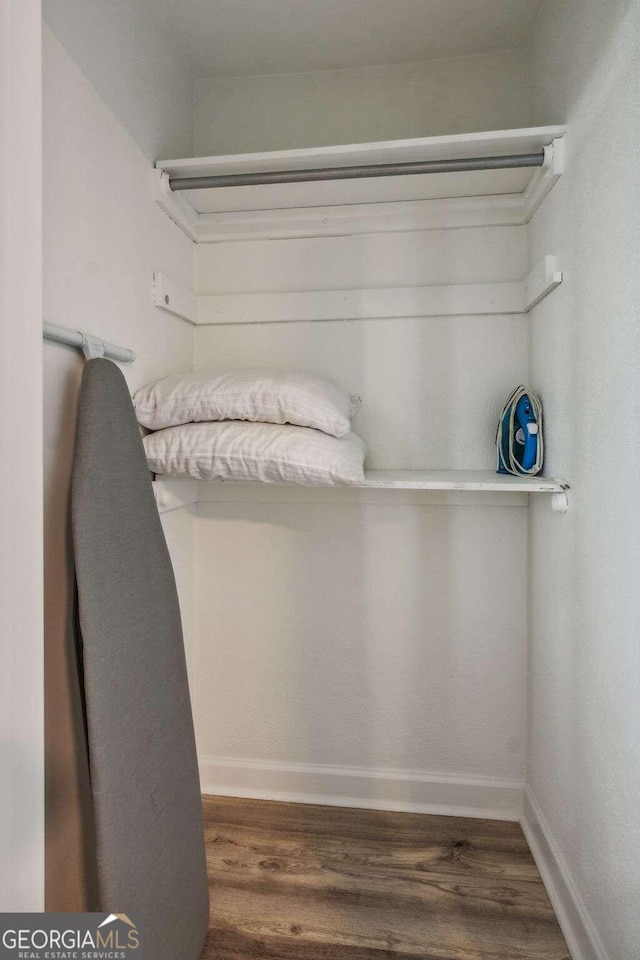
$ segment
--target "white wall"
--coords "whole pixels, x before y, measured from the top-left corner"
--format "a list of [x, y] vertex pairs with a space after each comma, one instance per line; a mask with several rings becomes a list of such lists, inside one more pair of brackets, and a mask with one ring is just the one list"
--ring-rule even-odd
[[44, 761], [42, 631], [42, 378], [41, 373], [42, 241], [42, 122], [40, 0], [0, 0], [0, 326], [2, 349], [0, 353], [0, 442], [4, 467], [4, 492], [0, 507], [0, 765], [2, 780], [0, 795], [0, 911], [41, 911], [44, 904], [44, 828], [43, 765]]
[[492, 507], [378, 503], [350, 504], [327, 496], [313, 502], [250, 502], [250, 494], [241, 502], [203, 504], [198, 518], [196, 577], [199, 618], [194, 696], [200, 756], [376, 768], [411, 769], [460, 777], [476, 776], [522, 778], [522, 704], [524, 677], [525, 510], [518, 507]]
[[[242, 770], [242, 790], [313, 793], [335, 765], [347, 771], [330, 775], [333, 794], [353, 789], [354, 777], [369, 778], [359, 800], [370, 803], [395, 774], [394, 803], [432, 805], [434, 783], [442, 776], [460, 784], [474, 778], [520, 782], [524, 771], [523, 738], [526, 635], [526, 512], [521, 505], [466, 501], [466, 505], [400, 494], [352, 497], [353, 492], [322, 491], [300, 497], [285, 491], [222, 493], [220, 502], [200, 504], [196, 536], [196, 630], [192, 678], [197, 740], [207, 790], [234, 789]], [[334, 378], [365, 397], [353, 427], [370, 445], [369, 466], [381, 468], [493, 468], [495, 423], [504, 397], [526, 374], [527, 323], [523, 315], [215, 325], [196, 328], [196, 368], [201, 370], [224, 365], [307, 368]], [[521, 280], [526, 271], [527, 247], [524, 226], [203, 244], [197, 248], [198, 293], [255, 292], [258, 319], [261, 299], [272, 292]], [[461, 806], [499, 809], [498, 788], [488, 804], [468, 794]], [[517, 816], [516, 788], [508, 812]], [[431, 783], [415, 788], [415, 776]]]
[[134, 0], [43, 0], [43, 15], [46, 23], [62, 43], [99, 95], [149, 160], [155, 160], [163, 156], [189, 155], [192, 148], [192, 118], [193, 76], [178, 47], [169, 38], [151, 3]]
[[[160, 375], [192, 368], [192, 327], [151, 306], [152, 271], [161, 269], [183, 284], [191, 283], [192, 244], [153, 203], [150, 188], [150, 163], [51, 31], [44, 31], [44, 311], [46, 319], [62, 325], [85, 329], [113, 342], [133, 348], [139, 354], [136, 363], [123, 369], [132, 389]], [[45, 443], [45, 575], [47, 740], [48, 910], [78, 910], [87, 903], [89, 875], [87, 871], [86, 773], [78, 737], [78, 706], [70, 620], [73, 597], [68, 522], [68, 499], [74, 440], [76, 402], [83, 365], [81, 353], [60, 345], [44, 344]], [[191, 610], [191, 518], [186, 511], [167, 516], [166, 527], [180, 589], [183, 611]]]
[[195, 90], [195, 156], [378, 140], [527, 126], [529, 108], [528, 63], [525, 51], [517, 49], [475, 56], [408, 64], [294, 74], [234, 78], [198, 81]]
[[[201, 370], [211, 364], [259, 365], [266, 362], [286, 366], [296, 365], [332, 376], [366, 398], [354, 426], [368, 444], [370, 468], [426, 468], [489, 469], [493, 466], [493, 445], [490, 441], [509, 384], [526, 370], [526, 320], [520, 315], [486, 317], [445, 317], [259, 324], [200, 327], [197, 331], [197, 363]], [[526, 227], [508, 227], [370, 234], [341, 237], [200, 244], [196, 253], [199, 294], [342, 290], [413, 287], [418, 285], [507, 282], [522, 279], [526, 272]], [[260, 316], [260, 296], [254, 308]]]
[[640, 273], [637, 266], [640, 247], [640, 2], [629, 0], [607, 3], [566, 0], [546, 3], [536, 28], [533, 50], [535, 122], [569, 121], [567, 171], [535, 218], [532, 243], [532, 263], [545, 251], [559, 255], [564, 284], [533, 311], [531, 344], [532, 385], [543, 396], [547, 430], [547, 471], [571, 482], [570, 511], [561, 519], [536, 503], [531, 512], [531, 614], [528, 773], [534, 820], [540, 818], [556, 858], [560, 892], [573, 888], [596, 947], [589, 946], [579, 920], [576, 926], [584, 957], [636, 960], [640, 938], [640, 819], [640, 678], [638, 581], [640, 577], [640, 515], [637, 486], [640, 455], [635, 436], [640, 397]]

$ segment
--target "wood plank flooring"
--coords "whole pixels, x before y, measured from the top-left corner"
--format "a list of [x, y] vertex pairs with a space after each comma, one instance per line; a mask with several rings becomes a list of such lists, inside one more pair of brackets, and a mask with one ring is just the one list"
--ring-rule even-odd
[[570, 960], [569, 953], [521, 829], [515, 823], [224, 798], [204, 797], [204, 807], [210, 894], [210, 928], [202, 960], [456, 960]]

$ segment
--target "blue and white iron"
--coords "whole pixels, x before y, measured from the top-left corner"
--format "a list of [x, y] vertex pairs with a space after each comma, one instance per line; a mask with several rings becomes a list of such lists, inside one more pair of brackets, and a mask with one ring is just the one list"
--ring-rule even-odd
[[497, 453], [497, 472], [501, 474], [524, 475], [536, 475], [542, 470], [544, 453], [542, 423], [542, 405], [538, 397], [530, 390], [521, 384], [512, 392], [503, 409], [498, 426], [496, 441]]

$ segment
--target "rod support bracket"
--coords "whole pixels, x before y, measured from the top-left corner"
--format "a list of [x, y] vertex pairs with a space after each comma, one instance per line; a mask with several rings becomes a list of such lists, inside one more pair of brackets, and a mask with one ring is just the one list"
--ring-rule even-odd
[[105, 354], [105, 344], [103, 340], [90, 334], [79, 331], [82, 340], [81, 347], [86, 360], [97, 358], [104, 358]]
[[548, 170], [556, 176], [560, 176], [564, 171], [564, 155], [565, 141], [564, 137], [559, 137], [554, 139], [551, 143], [543, 147], [543, 153], [544, 157], [543, 164], [543, 169]]

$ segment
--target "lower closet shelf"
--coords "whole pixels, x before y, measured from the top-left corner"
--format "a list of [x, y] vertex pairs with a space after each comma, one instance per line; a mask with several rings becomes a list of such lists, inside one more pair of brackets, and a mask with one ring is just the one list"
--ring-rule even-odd
[[498, 474], [492, 471], [450, 471], [438, 470], [432, 471], [410, 470], [374, 470], [365, 472], [365, 481], [359, 487], [373, 489], [402, 489], [492, 491], [499, 492], [505, 490], [524, 492], [539, 492], [546, 493], [561, 492], [567, 486], [561, 481], [536, 477], [518, 477]]
[[[492, 471], [432, 470], [373, 470], [365, 472], [364, 481], [360, 484], [331, 487], [314, 487], [285, 484], [267, 484], [220, 480], [210, 481], [194, 480], [182, 477], [159, 477], [153, 484], [159, 511], [165, 512], [202, 501], [226, 498], [213, 493], [232, 488], [255, 492], [255, 499], [262, 498], [258, 492], [284, 490], [300, 492], [300, 499], [304, 501], [315, 491], [322, 491], [324, 500], [330, 502], [332, 495], [361, 491], [439, 491], [501, 494], [552, 494], [552, 508], [559, 513], [567, 510], [567, 483], [562, 480], [539, 477], [519, 477], [498, 474]], [[244, 499], [252, 498], [248, 494]]]

